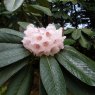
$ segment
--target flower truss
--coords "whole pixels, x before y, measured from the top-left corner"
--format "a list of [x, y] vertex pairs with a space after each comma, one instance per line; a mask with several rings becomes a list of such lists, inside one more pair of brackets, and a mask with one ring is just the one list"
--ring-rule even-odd
[[23, 40], [22, 40], [24, 47], [34, 54], [34, 55], [39, 56], [45, 55], [47, 56], [51, 55], [52, 56], [57, 53], [62, 49], [64, 48], [64, 43], [63, 45], [64, 39], [67, 37], [63, 36], [62, 35], [63, 30], [64, 29], [60, 28], [57, 30], [54, 24], [49, 24], [46, 28], [42, 27], [40, 28], [36, 28], [33, 24], [29, 24], [27, 27], [27, 28], [24, 32], [25, 36]]

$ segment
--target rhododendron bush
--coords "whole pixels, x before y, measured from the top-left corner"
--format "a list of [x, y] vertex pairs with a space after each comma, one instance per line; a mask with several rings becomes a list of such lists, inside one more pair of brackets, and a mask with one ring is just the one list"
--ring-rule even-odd
[[[30, 91], [29, 87], [32, 86], [31, 79], [33, 79], [33, 66], [37, 63], [39, 66], [40, 64], [40, 74], [42, 83], [48, 95], [66, 95], [66, 85], [62, 70], [61, 69], [59, 64], [64, 67], [68, 71], [80, 80], [85, 83], [91, 86], [95, 86], [95, 72], [94, 68], [95, 66], [95, 62], [90, 59], [84, 55], [80, 53], [72, 47], [70, 46], [64, 46], [64, 41], [66, 37], [64, 36], [64, 32], [62, 28], [56, 29], [54, 24], [49, 24], [46, 28], [42, 27], [38, 27], [38, 28], [32, 24], [29, 24], [24, 32], [19, 32], [14, 30], [2, 28], [3, 29], [0, 29], [0, 68], [1, 68], [0, 73], [0, 84], [1, 86], [8, 81], [9, 78], [10, 80], [10, 82], [8, 82], [8, 86], [6, 91], [6, 95], [14, 95], [15, 91], [19, 94], [23, 95], [25, 94], [22, 93], [26, 93], [25, 95], [27, 95], [28, 95]], [[23, 88], [23, 92], [21, 92], [22, 90]], [[15, 88], [19, 87], [18, 88], [18, 89]]]
[[[69, 17], [65, 14], [66, 10], [63, 14], [60, 13], [63, 9], [58, 10], [58, 16], [55, 11], [55, 14], [52, 10], [55, 6], [51, 7], [53, 8], [48, 7], [47, 3], [52, 4], [56, 4], [58, 5], [62, 3], [65, 7], [66, 4], [76, 4], [77, 0], [58, 0], [60, 1], [52, 0], [46, 0], [48, 1], [43, 0], [43, 2], [39, 0], [26, 0], [5, 0], [1, 2], [5, 3], [4, 4], [3, 9], [0, 9], [5, 11], [0, 13], [3, 14], [8, 14], [4, 16], [15, 20], [10, 23], [9, 22], [8, 28], [0, 28], [0, 95], [91, 95], [95, 95], [95, 61], [94, 61], [90, 58], [86, 56], [87, 50], [92, 49], [92, 51], [95, 45], [95, 44], [93, 44], [95, 40], [92, 41], [95, 35], [91, 29], [84, 28], [82, 29], [74, 29], [76, 28], [69, 29], [65, 29], [66, 27], [58, 23], [54, 23], [54, 19], [57, 18], [56, 22], [58, 19], [59, 22], [59, 16], [63, 20], [66, 16]], [[35, 89], [36, 83], [39, 89], [39, 90], [38, 94], [35, 94], [37, 93], [32, 91]], [[47, 7], [39, 5], [40, 3], [46, 5]], [[86, 53], [83, 54], [84, 49]], [[90, 38], [91, 40], [87, 39], [85, 38]], [[79, 53], [80, 48], [82, 48], [80, 52]], [[9, 11], [6, 12], [5, 9]], [[6, 27], [4, 26], [2, 24], [2, 27]], [[25, 21], [26, 22], [21, 22], [21, 21]], [[9, 15], [12, 14], [11, 17]], [[16, 19], [14, 18], [19, 17]], [[93, 55], [92, 58], [94, 59]], [[63, 16], [64, 13], [64, 17]]]

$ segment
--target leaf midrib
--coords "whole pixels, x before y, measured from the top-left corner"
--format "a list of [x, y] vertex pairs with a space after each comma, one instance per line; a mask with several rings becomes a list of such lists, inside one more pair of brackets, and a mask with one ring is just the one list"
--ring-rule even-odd
[[[75, 50], [68, 49], [68, 48], [66, 49], [67, 51], [74, 52], [76, 54], [78, 53], [78, 55], [77, 56], [79, 57], [83, 55], [84, 56], [83, 54], [81, 54], [77, 51]], [[85, 56], [87, 60], [90, 60], [94, 64], [94, 67], [95, 67], [95, 64], [94, 64], [95, 62], [87, 57]], [[92, 67], [88, 64], [89, 66]], [[84, 60], [84, 57], [83, 60]], [[77, 52], [77, 53], [76, 52]], [[93, 62], [94, 62], [94, 63]]]
[[[93, 81], [95, 80], [91, 79], [91, 76], [90, 78], [79, 69], [78, 68], [76, 69], [77, 68], [73, 65], [71, 64], [68, 65], [72, 65], [70, 66], [74, 67], [74, 69], [78, 70], [78, 71], [84, 75], [86, 75], [87, 78]], [[70, 62], [66, 57], [66, 60], [70, 63]], [[63, 59], [65, 60], [62, 54], [61, 54]], [[73, 75], [77, 77], [76, 75], [75, 75], [70, 71]], [[67, 69], [67, 68], [66, 67], [66, 69]], [[85, 81], [84, 80], [84, 82], [85, 82]]]
[[[56, 83], [53, 77], [53, 73], [51, 72], [52, 77], [54, 85], [55, 91], [57, 91], [55, 84], [56, 84]], [[52, 71], [51, 68], [51, 66], [50, 66], [48, 58], [46, 57], [48, 64], [50, 71]]]
[[[23, 33], [21, 33], [18, 31], [14, 31], [13, 33], [11, 29], [7, 29], [11, 31], [11, 32], [6, 31], [4, 32], [3, 29], [5, 28], [1, 29], [0, 30], [1, 32], [0, 33], [4, 34], [5, 32], [5, 34], [15, 36], [22, 38]], [[17, 34], [14, 34], [15, 33]]]

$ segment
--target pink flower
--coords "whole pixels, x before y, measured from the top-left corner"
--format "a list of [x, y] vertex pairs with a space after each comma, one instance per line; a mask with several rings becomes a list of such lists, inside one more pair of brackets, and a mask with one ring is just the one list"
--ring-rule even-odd
[[66, 37], [67, 36], [62, 36], [62, 32], [63, 32], [62, 28], [60, 28], [57, 30], [54, 24], [49, 24], [46, 28], [42, 27], [43, 28], [36, 28], [33, 24], [29, 24], [31, 25], [28, 25], [26, 30], [24, 32], [25, 36], [22, 41], [23, 44], [26, 49], [27, 49], [32, 53], [37, 56], [41, 56], [43, 55], [50, 56], [48, 55], [54, 56], [54, 54], [58, 53], [60, 50], [64, 48], [64, 43], [63, 45], [64, 40]]

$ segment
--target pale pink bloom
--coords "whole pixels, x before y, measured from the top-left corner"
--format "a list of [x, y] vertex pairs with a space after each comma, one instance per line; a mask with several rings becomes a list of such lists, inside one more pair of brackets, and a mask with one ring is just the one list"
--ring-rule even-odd
[[48, 55], [55, 56], [53, 55], [57, 53], [62, 49], [64, 49], [64, 43], [63, 45], [64, 40], [66, 37], [67, 36], [62, 36], [62, 33], [63, 31], [62, 27], [58, 29], [57, 30], [54, 24], [49, 24], [46, 28], [42, 27], [41, 28], [37, 27], [39, 28], [35, 27], [33, 24], [29, 24], [31, 25], [28, 25], [26, 30], [24, 32], [25, 36], [22, 41], [23, 44], [26, 49], [27, 49], [32, 53], [37, 56], [41, 56], [43, 55], [50, 56]]

